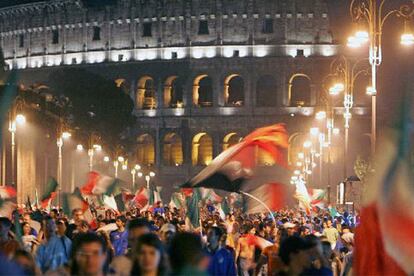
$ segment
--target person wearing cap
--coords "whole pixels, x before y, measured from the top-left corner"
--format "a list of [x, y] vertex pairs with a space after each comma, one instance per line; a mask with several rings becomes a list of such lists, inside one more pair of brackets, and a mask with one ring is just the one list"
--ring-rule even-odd
[[310, 257], [308, 250], [314, 246], [307, 242], [303, 238], [295, 236], [290, 236], [281, 242], [279, 252], [279, 256], [282, 261], [286, 266], [284, 271], [279, 273], [279, 275], [299, 275], [305, 271], [306, 269], [311, 267]]
[[352, 270], [353, 254], [354, 238], [354, 234], [350, 232], [347, 232], [341, 236], [342, 241], [344, 245], [348, 250], [348, 251], [343, 258], [341, 269], [340, 276], [352, 275]]

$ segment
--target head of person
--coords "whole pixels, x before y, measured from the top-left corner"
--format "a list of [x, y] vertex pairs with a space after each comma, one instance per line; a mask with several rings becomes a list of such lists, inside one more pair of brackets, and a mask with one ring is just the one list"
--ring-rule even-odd
[[31, 220], [31, 218], [30, 213], [27, 213], [27, 212], [23, 214], [23, 222], [26, 222], [30, 224]]
[[59, 217], [59, 213], [58, 209], [53, 209], [50, 211], [50, 215], [53, 219], [57, 219]]
[[222, 235], [223, 237], [224, 232], [221, 228], [214, 226], [212, 227], [210, 227], [207, 233], [207, 239], [208, 245], [210, 249], [215, 250], [219, 247], [221, 241]]
[[3, 217], [0, 217], [0, 236], [4, 238], [5, 236], [6, 238], [10, 230], [12, 225], [11, 221], [7, 218]]
[[79, 234], [74, 241], [71, 254], [72, 261], [71, 274], [74, 275], [98, 275], [103, 274], [106, 270], [107, 249], [107, 245], [104, 239], [95, 233], [88, 233], [84, 234]]
[[351, 249], [354, 245], [354, 234], [350, 232], [345, 232], [347, 233], [342, 234], [341, 239], [344, 245], [345, 246], [349, 249]]
[[89, 232], [90, 229], [89, 224], [86, 220], [81, 220], [77, 225], [77, 229], [78, 233], [85, 233]]
[[280, 245], [279, 252], [279, 256], [285, 265], [286, 265], [290, 268], [293, 268], [300, 272], [311, 266], [308, 250], [313, 246], [308, 243], [303, 238], [295, 236], [290, 236], [282, 241]]
[[56, 234], [56, 231], [57, 229], [55, 221], [49, 216], [46, 217], [45, 216], [42, 222], [42, 225], [43, 231], [45, 235], [46, 239], [48, 239]]
[[130, 275], [156, 274], [154, 275], [165, 275], [167, 270], [166, 259], [165, 253], [163, 245], [161, 241], [156, 234], [151, 233], [147, 233], [140, 236], [137, 241], [135, 251], [135, 255], [134, 264]]
[[31, 231], [31, 227], [29, 223], [25, 222], [23, 222], [22, 225], [23, 235], [30, 235]]
[[57, 233], [60, 237], [61, 236], [65, 235], [67, 228], [67, 221], [63, 219], [58, 219], [56, 223], [57, 227]]
[[117, 217], [115, 221], [116, 225], [117, 225], [118, 229], [124, 229], [125, 226], [127, 222], [127, 218], [125, 216], [121, 215]]
[[182, 232], [175, 235], [171, 242], [169, 250], [170, 262], [174, 275], [188, 267], [195, 268], [199, 270], [204, 271], [207, 267], [208, 263], [205, 262], [205, 257], [202, 246], [202, 242], [200, 236], [193, 233], [186, 232]]
[[75, 223], [76, 224], [80, 223], [80, 221], [84, 220], [83, 212], [82, 209], [78, 208], [76, 208], [72, 210], [72, 217]]
[[136, 243], [139, 237], [145, 234], [150, 232], [150, 226], [149, 221], [143, 218], [138, 218], [133, 220], [129, 221], [128, 226], [128, 242], [130, 247], [134, 249], [135, 247], [136, 249]]
[[25, 273], [25, 275], [37, 275], [36, 270], [36, 264], [34, 259], [31, 253], [21, 249], [16, 251], [12, 260], [16, 263], [22, 268]]
[[245, 226], [245, 234], [250, 234], [255, 235], [256, 233], [256, 229], [254, 225], [252, 224], [248, 224], [246, 225]]
[[167, 223], [162, 226], [160, 230], [160, 235], [161, 239], [164, 243], [169, 244], [170, 242], [174, 236], [176, 232], [176, 228], [173, 224]]
[[329, 219], [329, 221], [328, 219], [326, 223], [328, 228], [330, 228], [332, 225], [332, 220]]

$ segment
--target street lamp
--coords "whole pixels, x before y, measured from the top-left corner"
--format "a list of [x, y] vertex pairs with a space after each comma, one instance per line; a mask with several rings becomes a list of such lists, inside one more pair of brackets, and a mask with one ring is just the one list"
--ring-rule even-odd
[[[63, 174], [62, 169], [63, 171], [63, 153], [62, 155], [63, 150], [64, 140], [69, 139], [72, 135], [68, 132], [59, 130], [58, 135], [57, 141], [58, 153], [58, 160], [57, 177], [57, 181], [59, 186], [58, 191], [59, 191], [58, 200], [58, 206], [60, 203], [60, 196], [62, 184]], [[62, 129], [62, 126], [58, 127]]]
[[149, 173], [145, 175], [141, 172], [138, 173], [138, 177], [140, 177], [140, 178], [144, 176], [144, 177], [146, 181], [146, 184], [148, 191], [150, 187], [150, 182], [151, 178], [155, 177], [155, 173], [151, 171]]
[[[364, 32], [358, 32], [352, 37], [348, 38], [348, 45], [352, 47], [359, 47], [365, 42], [369, 42], [369, 60], [371, 67], [371, 87], [372, 109], [371, 114], [372, 118], [371, 123], [371, 154], [374, 155], [376, 146], [376, 104], [377, 82], [377, 68], [382, 64], [382, 37], [384, 22], [393, 15], [408, 20], [414, 15], [414, 2], [409, 3], [401, 5], [396, 9], [385, 11], [384, 8], [386, 0], [352, 0], [350, 7], [350, 12], [353, 22], [364, 21], [368, 24], [368, 31]], [[406, 45], [411, 45], [412, 41], [414, 44], [414, 35], [411, 33], [404, 33], [400, 42]]]
[[21, 114], [17, 114], [14, 119], [9, 122], [9, 129], [8, 129], [11, 134], [11, 178], [12, 176], [11, 182], [12, 186], [16, 186], [16, 182], [15, 178], [16, 178], [15, 172], [16, 146], [15, 138], [17, 130], [17, 125], [21, 126], [25, 124], [26, 120], [25, 116]]

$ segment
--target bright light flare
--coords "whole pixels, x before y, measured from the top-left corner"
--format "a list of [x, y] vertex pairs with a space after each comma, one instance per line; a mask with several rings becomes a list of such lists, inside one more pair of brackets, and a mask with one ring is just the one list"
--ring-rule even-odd
[[119, 163], [120, 162], [124, 162], [125, 161], [124, 157], [120, 156], [118, 158]]
[[310, 148], [312, 146], [312, 142], [310, 141], [305, 141], [303, 145], [305, 148]]
[[337, 95], [345, 90], [345, 87], [343, 83], [338, 83], [334, 84], [330, 89], [329, 87], [329, 91], [330, 95]]
[[84, 149], [83, 145], [82, 144], [78, 144], [76, 148], [78, 151], [83, 151]]
[[377, 92], [375, 88], [371, 86], [369, 86], [368, 88], [367, 86], [366, 93], [366, 94], [371, 96], [375, 96]]
[[70, 133], [66, 131], [62, 133], [62, 137], [63, 139], [67, 139], [71, 137], [72, 136], [71, 133]]
[[310, 128], [310, 134], [314, 136], [317, 136], [319, 133], [319, 128], [315, 127], [311, 127], [313, 128]]
[[26, 122], [26, 118], [23, 114], [19, 114], [17, 115], [15, 120], [18, 125], [24, 125]]
[[155, 173], [151, 171], [149, 174], [150, 177], [154, 177], [155, 175]]
[[408, 46], [414, 45], [414, 34], [410, 33], [405, 33], [401, 35], [401, 39], [400, 43], [403, 45]]
[[109, 162], [110, 160], [111, 159], [107, 156], [106, 156], [103, 158], [104, 162]]
[[324, 111], [320, 111], [316, 113], [315, 118], [318, 120], [322, 120], [326, 118], [326, 112]]
[[339, 135], [340, 131], [339, 128], [334, 128], [333, 131], [334, 136], [335, 135]]

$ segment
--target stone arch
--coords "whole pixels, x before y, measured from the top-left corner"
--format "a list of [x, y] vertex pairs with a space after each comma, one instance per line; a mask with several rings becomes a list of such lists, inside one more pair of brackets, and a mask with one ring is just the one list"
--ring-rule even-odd
[[138, 81], [136, 97], [136, 105], [138, 109], [155, 109], [157, 104], [156, 99], [156, 94], [155, 83], [153, 78], [149, 76], [142, 76]]
[[155, 145], [154, 138], [149, 134], [143, 134], [138, 137], [137, 142], [137, 152], [136, 150], [138, 164], [139, 164], [143, 166], [153, 166], [155, 163]]
[[163, 141], [163, 163], [168, 166], [178, 166], [183, 164], [183, 158], [182, 141], [181, 137], [177, 134], [173, 132], [166, 134]]
[[195, 135], [192, 142], [192, 164], [195, 166], [203, 166], [207, 165], [212, 161], [213, 157], [213, 140], [207, 133], [203, 132]]
[[239, 143], [242, 138], [235, 132], [230, 132], [232, 133], [228, 133], [223, 139], [223, 151], [236, 144]]
[[238, 74], [232, 74], [228, 76], [227, 76], [224, 81], [224, 100], [226, 105], [229, 106], [243, 106], [244, 104], [245, 99], [244, 92], [244, 79]]
[[289, 106], [310, 106], [311, 102], [311, 98], [312, 88], [311, 79], [308, 75], [301, 73], [293, 74], [289, 80], [288, 96], [289, 100]]
[[306, 138], [306, 137], [303, 133], [297, 132], [292, 134], [289, 138], [288, 153], [288, 164], [290, 165], [294, 165], [297, 160], [298, 162], [298, 156], [301, 151], [302, 151], [304, 142], [305, 142]]
[[194, 80], [193, 85], [193, 104], [200, 107], [209, 107], [213, 106], [213, 83], [211, 77], [205, 74], [197, 76]]
[[166, 79], [164, 86], [164, 107], [168, 108], [170, 107], [172, 108], [183, 107], [183, 106], [184, 84], [183, 79], [177, 76], [171, 76]]
[[256, 86], [256, 106], [263, 107], [275, 107], [277, 104], [277, 85], [276, 80], [273, 76], [269, 75], [262, 75], [257, 79]]

